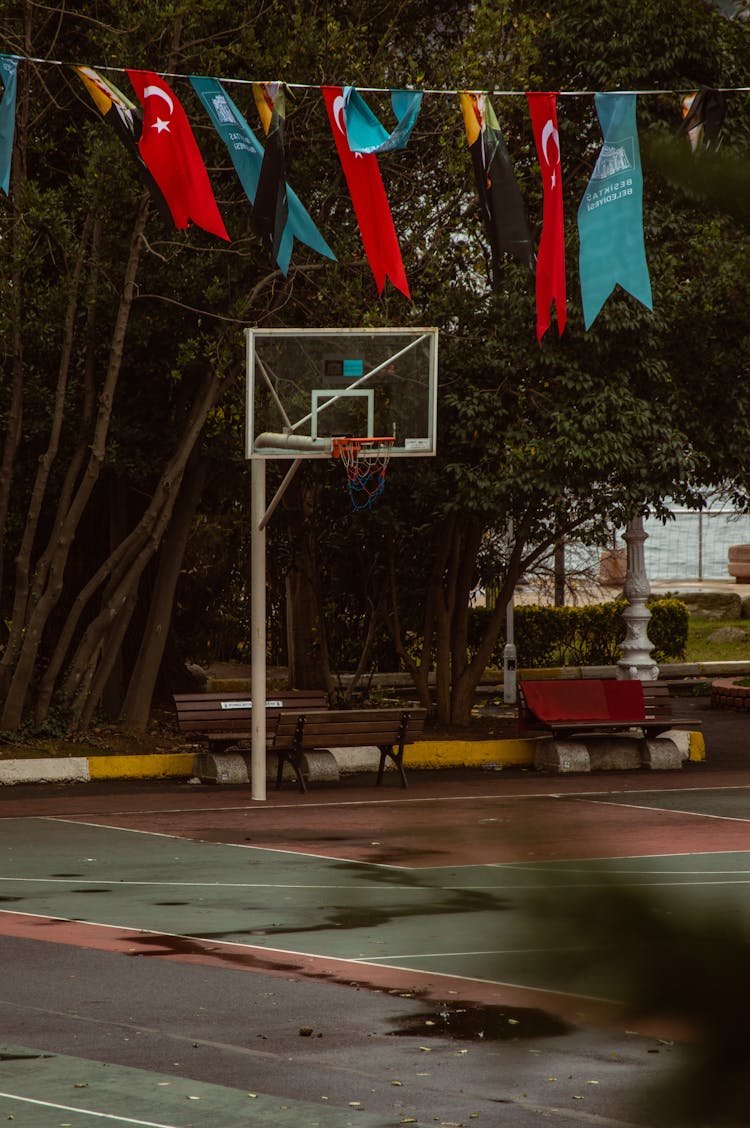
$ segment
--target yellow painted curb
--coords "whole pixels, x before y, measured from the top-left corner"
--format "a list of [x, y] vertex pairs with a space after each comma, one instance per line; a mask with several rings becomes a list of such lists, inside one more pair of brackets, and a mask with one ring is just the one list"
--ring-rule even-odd
[[706, 757], [705, 739], [701, 732], [693, 731], [689, 731], [689, 760], [699, 762], [705, 761]]
[[97, 756], [88, 758], [90, 779], [156, 778], [169, 777], [190, 777], [193, 773], [193, 753], [175, 753], [120, 756]]
[[449, 740], [441, 741], [419, 741], [406, 747], [404, 759], [410, 769], [427, 769], [453, 767], [479, 767], [490, 764], [498, 764], [506, 766], [533, 765], [535, 753], [536, 741], [528, 739], [506, 739], [502, 740], [472, 741]]

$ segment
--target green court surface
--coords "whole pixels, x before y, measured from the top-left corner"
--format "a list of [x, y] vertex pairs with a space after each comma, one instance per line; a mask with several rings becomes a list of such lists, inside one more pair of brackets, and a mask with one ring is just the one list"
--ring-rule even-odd
[[324, 858], [258, 848], [203, 842], [63, 821], [5, 819], [0, 822], [0, 847], [6, 859], [0, 887], [5, 909], [15, 913], [237, 946], [273, 953], [410, 970], [618, 1002], [618, 976], [610, 963], [597, 959], [584, 922], [612, 892], [657, 903], [663, 914], [723, 915], [747, 926], [749, 916], [750, 852], [411, 868]]
[[129, 1126], [140, 1128], [246, 1128], [251, 1124], [276, 1126], [286, 1128], [386, 1128], [394, 1121], [353, 1109], [346, 1110], [246, 1092], [183, 1078], [55, 1054], [49, 1054], [0, 1043], [0, 1116], [24, 1128], [93, 1128], [98, 1125]]
[[[704, 998], [690, 1010], [659, 1009], [663, 973], [687, 998], [719, 951], [739, 951], [750, 926], [750, 842], [746, 786], [692, 787], [687, 777], [657, 791], [645, 778], [596, 792], [595, 781], [478, 781], [458, 794], [442, 781], [418, 796], [360, 791], [301, 797], [284, 794], [258, 809], [233, 793], [91, 792], [10, 801], [0, 822], [0, 938], [19, 972], [0, 994], [8, 1045], [0, 1045], [0, 1115], [26, 1128], [112, 1123], [171, 1128], [272, 1124], [281, 1128], [389, 1128], [478, 1122], [524, 1128], [593, 1124], [600, 1128], [660, 1128], [660, 1121], [638, 1103], [644, 1083], [668, 1074], [667, 1046], [683, 1068]], [[446, 1008], [456, 1015], [499, 1013], [503, 1032], [495, 1044], [480, 1031], [468, 1045], [457, 1043], [455, 1029], [427, 1041]], [[736, 984], [738, 963], [727, 959], [708, 992]], [[321, 1041], [299, 1036], [310, 1014]]]

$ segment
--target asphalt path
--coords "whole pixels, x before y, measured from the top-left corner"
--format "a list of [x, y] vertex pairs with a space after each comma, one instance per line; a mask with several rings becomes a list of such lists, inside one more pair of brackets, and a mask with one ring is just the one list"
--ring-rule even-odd
[[[679, 703], [703, 723], [709, 759], [677, 773], [615, 773], [565, 779], [517, 770], [499, 773], [420, 773], [408, 791], [376, 792], [360, 783], [271, 796], [268, 805], [253, 805], [242, 788], [197, 788], [175, 783], [11, 788], [0, 795], [0, 948], [5, 972], [0, 989], [0, 1116], [20, 1125], [154, 1124], [179, 1128], [259, 1124], [373, 1128], [377, 1125], [587, 1125], [610, 1128], [745, 1124], [748, 875], [750, 871], [750, 768], [746, 768], [748, 715], [713, 712], [699, 699]], [[316, 886], [335, 884], [338, 916]]]

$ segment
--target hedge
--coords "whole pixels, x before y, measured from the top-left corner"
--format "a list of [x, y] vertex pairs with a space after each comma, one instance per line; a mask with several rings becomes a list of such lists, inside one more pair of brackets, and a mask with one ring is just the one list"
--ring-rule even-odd
[[[534, 605], [522, 605], [514, 607], [514, 638], [517, 649], [517, 663], [520, 668], [536, 668], [566, 666], [603, 666], [616, 664], [621, 655], [621, 644], [625, 636], [625, 623], [621, 615], [628, 602], [624, 598], [609, 602], [581, 607], [545, 607]], [[684, 659], [687, 645], [689, 615], [686, 605], [678, 599], [668, 597], [646, 601], [652, 616], [648, 626], [648, 634], [653, 647], [652, 655], [656, 664]], [[470, 613], [470, 651], [475, 652], [491, 611], [485, 608], [473, 608]], [[505, 638], [501, 636], [488, 665], [502, 667]]]

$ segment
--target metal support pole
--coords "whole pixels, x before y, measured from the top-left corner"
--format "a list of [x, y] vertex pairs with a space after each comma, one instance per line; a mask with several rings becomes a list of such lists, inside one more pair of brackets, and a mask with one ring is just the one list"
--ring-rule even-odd
[[623, 653], [617, 665], [617, 678], [622, 679], [635, 679], [649, 681], [658, 679], [659, 669], [651, 657], [652, 646], [647, 633], [651, 613], [645, 604], [651, 591], [645, 567], [644, 543], [648, 535], [645, 531], [642, 516], [637, 516], [628, 523], [624, 535], [627, 548], [627, 568], [624, 590], [628, 605], [623, 612], [626, 629], [626, 635], [622, 648]]
[[266, 501], [265, 459], [256, 457], [251, 459], [251, 694], [252, 704], [251, 777], [252, 799], [266, 801], [266, 633], [266, 538], [264, 520]]
[[513, 592], [510, 597], [506, 606], [506, 643], [503, 653], [504, 674], [503, 679], [503, 699], [505, 704], [515, 705], [517, 698], [517, 651], [514, 641], [514, 607]]

